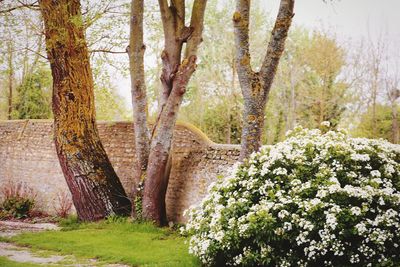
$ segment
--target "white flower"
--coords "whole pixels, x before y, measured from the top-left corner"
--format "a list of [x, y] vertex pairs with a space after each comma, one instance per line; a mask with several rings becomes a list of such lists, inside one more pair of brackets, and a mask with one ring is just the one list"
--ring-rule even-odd
[[273, 170], [273, 174], [278, 175], [285, 175], [287, 174], [287, 170], [284, 168], [279, 167], [279, 168]]
[[366, 162], [370, 160], [370, 156], [367, 154], [352, 154], [351, 157], [352, 160], [357, 161]]
[[370, 173], [372, 177], [377, 177], [377, 178], [381, 177], [381, 174], [379, 170], [374, 170], [370, 172]]
[[278, 213], [278, 217], [281, 219], [285, 218], [286, 217], [290, 214], [287, 210], [282, 210]]
[[349, 210], [351, 210], [352, 215], [356, 215], [357, 216], [361, 215], [361, 209], [358, 207], [353, 207]]
[[326, 127], [330, 127], [330, 122], [328, 121], [323, 121], [323, 123], [322, 121], [320, 125]]
[[362, 222], [360, 223], [358, 223], [355, 227], [357, 231], [360, 235], [363, 235], [367, 230], [366, 225]]

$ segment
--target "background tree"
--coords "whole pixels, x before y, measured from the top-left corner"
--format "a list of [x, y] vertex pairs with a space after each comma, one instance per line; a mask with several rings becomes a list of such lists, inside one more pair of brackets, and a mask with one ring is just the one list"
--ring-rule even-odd
[[16, 101], [15, 110], [13, 116], [16, 119], [47, 119], [51, 117], [50, 103], [51, 89], [51, 75], [48, 69], [44, 68], [38, 70], [33, 73], [26, 76], [22, 82], [16, 89], [18, 96]]
[[[108, 0], [95, 1], [91, 0], [84, 0], [82, 8], [84, 13], [83, 18], [83, 23], [88, 44], [95, 82], [95, 95], [96, 117], [101, 120], [125, 120], [131, 117], [126, 104], [118, 93], [118, 89], [113, 80], [117, 73], [127, 74], [127, 67], [123, 59], [125, 52], [126, 41], [128, 37], [126, 33], [127, 1], [123, 0], [114, 1]], [[36, 2], [22, 1], [13, 1], [3, 0], [0, 6], [0, 37], [7, 45], [0, 48], [0, 80], [4, 81], [0, 85], [0, 119], [6, 119], [9, 112], [9, 107], [15, 111], [10, 113], [13, 119], [18, 118], [15, 108], [19, 97], [17, 89], [26, 81], [27, 77], [39, 72], [50, 70], [46, 65], [47, 59], [45, 53], [43, 29], [43, 22]], [[29, 98], [24, 97], [25, 105], [37, 105], [29, 102]], [[49, 110], [51, 108], [51, 98], [46, 98]], [[35, 118], [36, 115], [25, 114], [24, 118]], [[12, 76], [12, 83], [8, 82]], [[12, 97], [10, 93], [11, 87]]]
[[294, 0], [281, 0], [278, 13], [268, 46], [266, 54], [261, 66], [260, 70], [256, 72], [252, 69], [249, 42], [249, 34], [250, 0], [236, 0], [236, 7], [237, 9], [233, 16], [236, 51], [236, 61], [239, 80], [244, 100], [243, 125], [241, 144], [241, 150], [240, 159], [242, 160], [248, 157], [253, 151], [257, 151], [261, 145], [261, 141], [264, 124], [264, 118], [265, 108], [270, 89], [278, 67], [279, 61], [284, 49], [285, 42], [293, 16]]
[[123, 215], [130, 214], [131, 204], [109, 160], [101, 143], [95, 123], [94, 88], [92, 73], [89, 60], [89, 55], [85, 39], [80, 2], [76, 0], [69, 1], [65, 0], [60, 1], [40, 0], [39, 4], [45, 27], [46, 48], [53, 78], [53, 107], [55, 144], [61, 167], [72, 195], [74, 204], [80, 219], [85, 220], [97, 220], [112, 214]]

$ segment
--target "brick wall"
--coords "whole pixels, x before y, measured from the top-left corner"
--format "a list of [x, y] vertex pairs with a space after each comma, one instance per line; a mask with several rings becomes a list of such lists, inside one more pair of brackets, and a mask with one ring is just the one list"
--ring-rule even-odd
[[[20, 121], [0, 121], [0, 186], [9, 180], [25, 183], [36, 191], [38, 204], [43, 210], [50, 213], [54, 212], [54, 206], [58, 205], [57, 195], [62, 192], [69, 192], [59, 165], [53, 142], [52, 122], [48, 120], [22, 120]], [[239, 155], [239, 146], [216, 144], [209, 140], [202, 132], [192, 125], [179, 123], [175, 129], [173, 147], [173, 160], [169, 186], [167, 194], [167, 212], [169, 220], [183, 222], [183, 211], [191, 205], [200, 201], [206, 192], [208, 185], [220, 175], [224, 175], [231, 165], [235, 163]], [[133, 127], [131, 122], [99, 122], [98, 128], [104, 146], [113, 165], [127, 192], [131, 191], [131, 175], [134, 169], [135, 161], [134, 150]]]

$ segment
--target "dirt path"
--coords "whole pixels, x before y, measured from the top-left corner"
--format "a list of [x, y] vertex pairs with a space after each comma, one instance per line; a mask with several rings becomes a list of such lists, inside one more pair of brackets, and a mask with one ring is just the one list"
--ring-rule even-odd
[[[127, 265], [117, 264], [106, 264], [95, 259], [78, 259], [72, 255], [58, 255], [53, 252], [47, 251], [32, 251], [28, 248], [5, 242], [0, 242], [0, 256], [7, 257], [9, 260], [21, 263], [32, 263], [45, 266], [57, 266], [90, 267], [100, 266], [109, 267], [128, 267]], [[26, 232], [36, 232], [50, 230], [57, 230], [61, 229], [57, 225], [49, 223], [40, 223], [36, 224], [20, 222], [6, 221], [0, 221], [0, 237], [11, 237]]]
[[3, 237], [11, 237], [19, 234], [23, 232], [36, 232], [48, 230], [57, 230], [61, 229], [56, 225], [51, 223], [37, 223], [37, 224], [21, 222], [9, 221], [0, 221], [0, 236]]

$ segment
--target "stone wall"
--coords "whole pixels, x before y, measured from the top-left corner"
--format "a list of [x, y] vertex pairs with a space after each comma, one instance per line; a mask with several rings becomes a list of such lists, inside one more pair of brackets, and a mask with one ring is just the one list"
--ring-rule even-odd
[[[16, 182], [23, 182], [36, 191], [38, 204], [45, 211], [50, 213], [54, 212], [54, 207], [59, 205], [57, 195], [62, 192], [69, 192], [59, 165], [53, 142], [52, 122], [48, 120], [21, 120], [19, 121], [0, 121], [0, 185], [4, 185], [9, 180]], [[173, 147], [173, 160], [169, 186], [167, 194], [167, 212], [169, 220], [183, 222], [183, 211], [191, 205], [200, 201], [205, 194], [208, 186], [211, 182], [216, 180], [219, 175], [224, 175], [231, 165], [237, 161], [239, 154], [239, 146], [216, 144], [209, 140], [202, 132], [192, 125], [179, 123], [175, 129]], [[113, 165], [127, 192], [131, 191], [131, 177], [135, 164], [133, 130], [132, 122], [99, 122], [98, 128], [104, 146]]]

